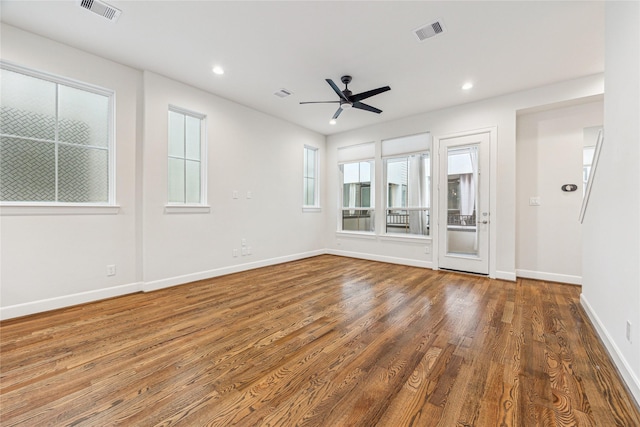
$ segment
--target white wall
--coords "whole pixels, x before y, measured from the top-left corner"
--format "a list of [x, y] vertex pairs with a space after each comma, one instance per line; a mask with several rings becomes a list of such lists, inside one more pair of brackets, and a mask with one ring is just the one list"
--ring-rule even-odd
[[[435, 142], [440, 137], [465, 131], [497, 127], [497, 140], [492, 142], [496, 160], [491, 166], [494, 192], [491, 196], [494, 209], [491, 213], [493, 246], [491, 250], [490, 273], [492, 277], [515, 280], [516, 226], [516, 142], [516, 111], [528, 108], [603, 94], [603, 75], [595, 75], [437, 111], [413, 116], [331, 136], [327, 140], [327, 201], [326, 210], [328, 229], [327, 247], [334, 253], [431, 267], [436, 245], [426, 242], [431, 254], [425, 253], [425, 244], [401, 243], [379, 237], [369, 238], [348, 237], [337, 233], [338, 225], [338, 200], [339, 190], [336, 153], [339, 147], [375, 141], [379, 152], [380, 140], [430, 131]], [[376, 178], [378, 183], [382, 182], [382, 163], [378, 155], [376, 166]], [[382, 200], [382, 190], [379, 184], [376, 188], [376, 200]]]
[[[145, 124], [144, 153], [144, 279], [146, 288], [151, 289], [262, 265], [310, 255], [324, 248], [324, 220], [322, 212], [302, 212], [303, 148], [305, 144], [319, 148], [320, 163], [324, 164], [325, 140], [324, 136], [150, 72], [144, 72]], [[164, 209], [167, 202], [167, 114], [169, 104], [205, 114], [207, 118], [208, 160], [208, 200], [211, 213], [167, 214]], [[253, 254], [233, 258], [232, 249], [241, 250], [241, 239], [245, 239]], [[232, 197], [234, 190], [239, 194], [237, 200]]]
[[[606, 2], [605, 84], [606, 92], [604, 106], [604, 141], [583, 225], [583, 286], [582, 301], [624, 378], [638, 402], [640, 402], [640, 170], [640, 20], [640, 2]], [[626, 338], [626, 321], [632, 324], [630, 340]]]
[[[0, 207], [0, 318], [14, 317], [142, 290], [148, 290], [302, 257], [324, 252], [324, 217], [322, 212], [302, 212], [302, 178], [303, 148], [305, 144], [319, 148], [320, 164], [324, 165], [325, 137], [281, 120], [149, 72], [142, 72], [3, 24], [1, 28], [2, 60], [116, 90], [116, 199], [119, 209], [114, 213], [85, 214], [85, 210], [79, 208], [64, 216], [57, 207], [38, 214]], [[206, 114], [208, 123], [208, 196], [211, 212], [196, 214], [165, 214], [167, 174], [167, 108], [169, 103]], [[252, 255], [233, 258], [232, 249], [240, 249], [240, 238], [245, 238], [252, 249]], [[106, 265], [116, 265], [116, 276], [106, 277]], [[241, 197], [232, 200], [232, 190], [237, 190]], [[246, 199], [247, 190], [252, 192], [252, 199]], [[321, 204], [327, 200], [321, 192]]]
[[[116, 165], [116, 201], [120, 208], [118, 214], [7, 215], [4, 207], [0, 219], [1, 246], [0, 267], [2, 318], [11, 317], [106, 297], [137, 289], [136, 240], [136, 175], [135, 171], [137, 136], [136, 112], [141, 72], [3, 24], [0, 28], [2, 58], [17, 64], [111, 89], [116, 90]], [[106, 265], [117, 264], [117, 276], [106, 277]]]
[[[516, 267], [518, 276], [577, 284], [581, 284], [582, 268], [582, 230], [578, 218], [582, 203], [582, 183], [584, 128], [603, 125], [603, 100], [599, 101], [519, 115], [517, 119], [516, 166], [516, 204]], [[563, 192], [560, 187], [565, 184], [577, 184], [579, 189], [574, 192]], [[540, 206], [529, 206], [529, 197], [540, 197]]]

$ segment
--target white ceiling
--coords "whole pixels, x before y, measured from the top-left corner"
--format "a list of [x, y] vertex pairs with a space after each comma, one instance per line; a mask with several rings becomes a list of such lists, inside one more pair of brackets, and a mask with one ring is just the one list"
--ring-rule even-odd
[[[407, 116], [604, 71], [604, 2], [563, 1], [497, 2], [475, 1], [335, 1], [284, 1], [106, 1], [123, 11], [119, 21], [112, 23], [79, 7], [76, 1], [3, 1], [1, 5], [1, 21], [133, 67], [158, 73], [327, 135]], [[349, 87], [355, 94], [388, 84], [392, 90], [364, 101], [384, 111], [381, 115], [354, 109], [343, 112], [334, 127], [328, 123], [336, 108], [335, 104], [298, 105], [300, 101], [337, 100], [336, 96], [324, 79], [331, 78], [343, 89], [340, 77], [346, 73], [354, 77]], [[418, 43], [412, 30], [436, 19], [444, 23], [445, 33]], [[294, 95], [283, 99], [272, 95], [282, 87], [292, 91]], [[223, 66], [226, 74], [217, 77], [210, 71], [215, 64]], [[468, 92], [461, 91], [461, 84], [471, 80], [476, 86]]]

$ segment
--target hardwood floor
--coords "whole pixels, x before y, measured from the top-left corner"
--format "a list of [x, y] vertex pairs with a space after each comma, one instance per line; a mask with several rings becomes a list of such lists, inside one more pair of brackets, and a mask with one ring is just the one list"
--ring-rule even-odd
[[149, 426], [157, 425], [324, 426], [640, 426], [640, 416], [580, 306], [579, 287], [524, 280], [515, 283], [326, 255], [180, 286], [146, 294], [136, 294], [0, 323], [1, 344], [0, 425]]

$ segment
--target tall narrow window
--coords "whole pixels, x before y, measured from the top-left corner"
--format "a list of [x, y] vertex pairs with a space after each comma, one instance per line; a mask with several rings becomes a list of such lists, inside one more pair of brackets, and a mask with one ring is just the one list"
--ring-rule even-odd
[[430, 137], [427, 133], [411, 136], [382, 141], [382, 152], [385, 168], [386, 190], [385, 233], [390, 234], [401, 234], [421, 236], [430, 236], [430, 202], [431, 196], [430, 157], [429, 153]]
[[313, 147], [305, 146], [304, 151], [303, 178], [303, 207], [308, 208], [319, 208], [319, 203], [318, 156], [318, 149]]
[[203, 187], [205, 174], [204, 153], [205, 148], [204, 135], [205, 116], [201, 114], [192, 112], [171, 106], [169, 110], [168, 167], [168, 203], [173, 204], [189, 204], [200, 205], [206, 203]]
[[428, 152], [420, 154], [414, 154], [398, 158], [385, 159], [387, 183], [386, 233], [411, 234], [429, 236], [429, 218], [430, 196], [429, 192], [430, 180], [430, 161]]
[[2, 62], [0, 97], [0, 200], [4, 202], [26, 202], [68, 204], [113, 204], [115, 191], [112, 184], [113, 156], [113, 92], [108, 90], [40, 73]]
[[340, 165], [340, 169], [342, 173], [342, 225], [341, 227], [342, 231], [374, 232], [374, 214], [375, 210], [374, 199], [374, 192], [372, 179], [373, 175], [373, 161], [359, 161]]

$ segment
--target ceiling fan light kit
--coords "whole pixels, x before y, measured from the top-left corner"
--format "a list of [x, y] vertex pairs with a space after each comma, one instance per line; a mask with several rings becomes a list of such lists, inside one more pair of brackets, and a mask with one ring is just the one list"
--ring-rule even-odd
[[338, 96], [340, 100], [334, 101], [318, 101], [300, 102], [300, 104], [325, 103], [339, 103], [339, 107], [334, 114], [331, 121], [335, 122], [344, 109], [355, 108], [379, 114], [383, 111], [360, 101], [390, 90], [389, 85], [357, 94], [353, 94], [348, 88], [348, 84], [352, 81], [352, 76], [346, 75], [341, 77], [341, 81], [345, 86], [345, 90], [340, 90], [338, 86], [330, 79], [326, 79], [327, 82]]

